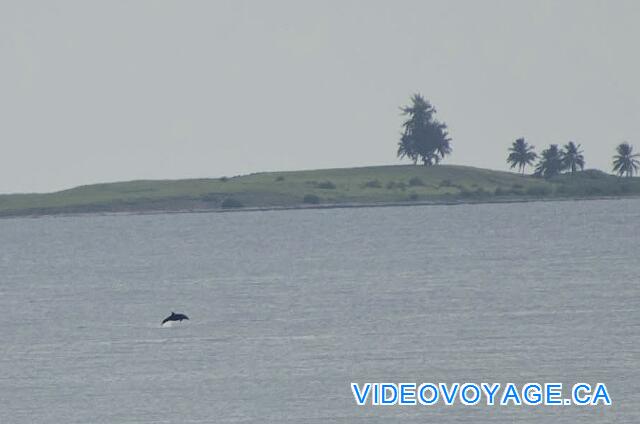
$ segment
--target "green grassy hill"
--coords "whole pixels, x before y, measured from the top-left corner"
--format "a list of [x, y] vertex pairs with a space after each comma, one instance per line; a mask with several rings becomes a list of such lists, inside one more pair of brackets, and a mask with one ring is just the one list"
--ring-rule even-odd
[[510, 173], [463, 166], [443, 165], [432, 167], [403, 165], [285, 172], [267, 172], [229, 178], [119, 182], [84, 186], [48, 194], [22, 194], [0, 195], [0, 216], [37, 215], [64, 213], [208, 210], [219, 210], [231, 208], [266, 208], [364, 204], [488, 201], [508, 201], [554, 198], [619, 196], [640, 194], [640, 178], [622, 179], [594, 170], [581, 172], [575, 175], [564, 175], [548, 180]]

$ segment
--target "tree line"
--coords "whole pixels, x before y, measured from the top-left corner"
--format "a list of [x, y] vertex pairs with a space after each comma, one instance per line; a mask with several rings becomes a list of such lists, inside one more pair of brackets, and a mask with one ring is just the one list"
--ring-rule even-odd
[[[402, 158], [408, 158], [416, 165], [420, 160], [425, 167], [439, 164], [446, 156], [452, 153], [451, 139], [448, 133], [447, 125], [435, 118], [436, 110], [429, 101], [419, 94], [414, 94], [411, 98], [411, 105], [401, 107], [401, 113], [408, 118], [402, 123], [402, 132], [398, 144], [397, 157]], [[556, 144], [551, 144], [538, 155], [534, 147], [526, 142], [524, 138], [519, 138], [512, 143], [508, 150], [507, 162], [512, 169], [517, 167], [523, 175], [527, 166], [535, 166], [533, 175], [548, 178], [558, 175], [564, 172], [574, 173], [584, 169], [585, 161], [581, 145], [571, 141], [561, 147]], [[633, 153], [633, 146], [625, 141], [616, 147], [616, 153], [613, 157], [613, 172], [619, 176], [632, 177], [640, 168], [640, 154]]]
[[[584, 171], [585, 161], [581, 145], [570, 141], [561, 148], [556, 144], [552, 144], [538, 156], [534, 151], [534, 147], [526, 142], [524, 138], [519, 138], [510, 146], [507, 162], [512, 169], [517, 167], [523, 175], [526, 166], [532, 166], [537, 158], [533, 175], [548, 178], [567, 172], [574, 173], [579, 169]], [[613, 172], [620, 176], [632, 177], [640, 167], [640, 154], [634, 154], [632, 145], [624, 141], [616, 147], [616, 153], [613, 157]]]

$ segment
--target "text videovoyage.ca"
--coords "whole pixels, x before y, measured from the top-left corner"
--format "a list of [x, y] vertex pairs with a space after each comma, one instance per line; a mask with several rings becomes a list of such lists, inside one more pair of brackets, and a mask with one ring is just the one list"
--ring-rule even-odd
[[351, 383], [351, 388], [356, 404], [360, 406], [409, 406], [418, 405], [427, 406], [459, 404], [469, 406], [477, 405], [500, 406], [517, 405], [540, 406], [567, 406], [572, 405], [585, 406], [612, 405], [612, 400], [604, 383], [577, 383], [567, 387], [560, 383], [527, 383], [519, 385], [512, 383], [420, 383]]

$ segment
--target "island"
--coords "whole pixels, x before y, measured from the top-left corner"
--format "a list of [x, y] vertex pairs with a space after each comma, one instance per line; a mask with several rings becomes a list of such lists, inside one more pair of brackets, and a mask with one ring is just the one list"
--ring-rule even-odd
[[363, 167], [280, 172], [266, 172], [230, 177], [171, 180], [141, 180], [88, 185], [51, 193], [17, 194], [0, 195], [0, 216], [36, 216], [60, 214], [112, 213], [205, 212], [347, 207], [446, 204], [489, 202], [519, 202], [549, 200], [619, 198], [640, 195], [640, 177], [622, 178], [594, 169], [563, 174], [548, 178], [456, 165], [421, 166], [409, 165], [391, 165]]

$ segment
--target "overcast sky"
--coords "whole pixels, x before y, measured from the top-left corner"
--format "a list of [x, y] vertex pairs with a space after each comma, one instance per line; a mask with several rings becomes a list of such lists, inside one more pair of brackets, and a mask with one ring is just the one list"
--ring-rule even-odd
[[261, 171], [376, 165], [401, 163], [395, 156], [401, 120], [398, 108], [415, 92], [422, 92], [438, 109], [438, 118], [449, 124], [454, 151], [444, 162], [505, 170], [506, 149], [515, 138], [523, 136], [540, 150], [545, 145], [573, 140], [583, 145], [587, 166], [609, 170], [615, 144], [629, 140], [640, 152], [640, 1], [300, 1], [5, 1], [0, 1], [0, 192], [52, 191], [83, 184], [124, 180], [228, 176]]

